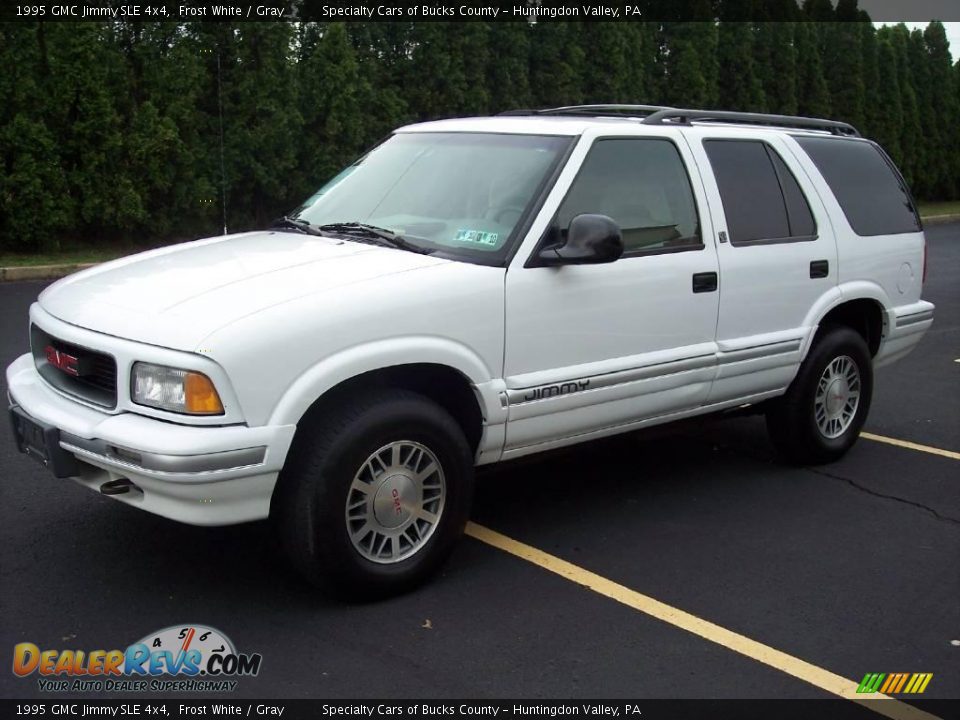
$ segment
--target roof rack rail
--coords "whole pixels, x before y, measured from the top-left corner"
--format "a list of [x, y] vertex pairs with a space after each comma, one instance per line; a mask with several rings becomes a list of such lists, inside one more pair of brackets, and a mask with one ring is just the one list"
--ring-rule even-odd
[[848, 123], [824, 119], [796, 116], [728, 111], [709, 110], [664, 109], [644, 117], [642, 123], [651, 125], [676, 124], [689, 124], [693, 121], [759, 125], [825, 131], [835, 135], [851, 137], [861, 137], [857, 129]]
[[559, 115], [588, 116], [592, 117], [606, 115], [647, 116], [662, 111], [675, 109], [668, 106], [645, 105], [639, 104], [590, 104], [541, 109], [529, 109], [511, 110], [499, 113], [499, 116]]
[[617, 115], [632, 117], [642, 117], [642, 123], [651, 125], [680, 124], [690, 125], [692, 121], [755, 125], [824, 131], [838, 136], [861, 137], [856, 128], [845, 122], [798, 116], [714, 110], [683, 109], [666, 106], [635, 104], [588, 104], [542, 109], [524, 109], [501, 112], [498, 116], [529, 116], [533, 115], [574, 116], [584, 116], [591, 117]]

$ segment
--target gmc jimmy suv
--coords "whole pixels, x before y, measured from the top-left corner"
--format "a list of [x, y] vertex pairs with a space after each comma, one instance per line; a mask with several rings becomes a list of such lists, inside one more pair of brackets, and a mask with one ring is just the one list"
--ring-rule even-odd
[[113, 261], [63, 279], [46, 289], [29, 311], [30, 350], [7, 369], [11, 414], [19, 449], [43, 462], [56, 475], [150, 512], [195, 525], [222, 525], [271, 517], [292, 563], [308, 578], [324, 587], [366, 597], [401, 591], [425, 579], [449, 553], [468, 519], [475, 466], [751, 403], [765, 413], [772, 442], [793, 463], [824, 463], [838, 458], [855, 443], [870, 406], [874, 368], [908, 354], [932, 323], [934, 306], [920, 299], [926, 245], [916, 207], [901, 176], [885, 152], [845, 123], [807, 118], [641, 106], [579, 106], [419, 124], [399, 129], [269, 229], [190, 242]]

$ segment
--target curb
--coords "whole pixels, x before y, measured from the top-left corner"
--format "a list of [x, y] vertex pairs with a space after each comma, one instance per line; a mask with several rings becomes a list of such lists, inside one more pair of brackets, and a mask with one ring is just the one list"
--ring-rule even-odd
[[95, 266], [99, 263], [73, 263], [66, 264], [5, 267], [0, 269], [0, 282], [44, 280], [61, 278], [80, 270]]
[[922, 222], [926, 225], [934, 225], [943, 224], [960, 221], [960, 213], [952, 213], [950, 214], [945, 214], [921, 217]]

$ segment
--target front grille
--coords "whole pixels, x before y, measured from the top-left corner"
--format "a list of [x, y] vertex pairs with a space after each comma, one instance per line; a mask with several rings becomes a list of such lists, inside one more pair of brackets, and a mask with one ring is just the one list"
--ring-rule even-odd
[[[31, 325], [31, 348], [37, 370], [46, 382], [63, 392], [105, 408], [114, 409], [117, 403], [117, 369], [115, 359], [110, 355], [60, 340], [50, 335], [35, 325]], [[61, 365], [51, 364], [51, 357]]]

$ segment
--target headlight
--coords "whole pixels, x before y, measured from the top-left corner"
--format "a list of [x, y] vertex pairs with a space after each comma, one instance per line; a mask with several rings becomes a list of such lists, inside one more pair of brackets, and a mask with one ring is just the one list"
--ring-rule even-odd
[[178, 413], [202, 415], [218, 415], [224, 413], [222, 403], [212, 381], [206, 376], [197, 372], [140, 362], [133, 364], [131, 386], [131, 396], [134, 403]]

